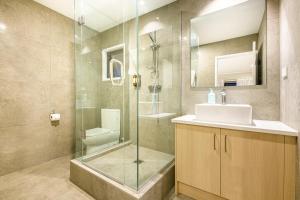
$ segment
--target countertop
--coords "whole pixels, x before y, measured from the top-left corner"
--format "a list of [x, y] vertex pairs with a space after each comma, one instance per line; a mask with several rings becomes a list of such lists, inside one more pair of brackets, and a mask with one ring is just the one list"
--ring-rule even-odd
[[234, 130], [238, 130], [256, 132], [273, 134], [298, 137], [298, 131], [294, 129], [279, 121], [256, 120], [253, 120], [253, 124], [251, 125], [244, 125], [232, 124], [212, 122], [201, 121], [197, 120], [195, 115], [186, 115], [172, 119], [172, 123], [184, 124], [195, 125], [211, 127], [229, 129]]

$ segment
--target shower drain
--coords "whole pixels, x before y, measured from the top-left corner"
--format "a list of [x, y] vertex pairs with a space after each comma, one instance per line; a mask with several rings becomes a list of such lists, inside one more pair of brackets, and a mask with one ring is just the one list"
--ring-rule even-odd
[[140, 164], [144, 162], [143, 160], [135, 160], [134, 163]]

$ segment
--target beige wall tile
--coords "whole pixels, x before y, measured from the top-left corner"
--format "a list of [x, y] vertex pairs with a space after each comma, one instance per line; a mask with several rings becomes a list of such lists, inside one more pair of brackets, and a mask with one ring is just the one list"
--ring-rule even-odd
[[[2, 144], [0, 146], [0, 176], [11, 172], [17, 170], [41, 163], [54, 158], [72, 153], [74, 148], [74, 131], [75, 127], [74, 110], [75, 105], [74, 70], [74, 65], [73, 22], [65, 17], [31, 0], [0, 0], [0, 14], [1, 22], [5, 23], [7, 27], [5, 32], [0, 33], [0, 104], [1, 108], [0, 117], [0, 140]], [[52, 126], [49, 120], [49, 114], [54, 109], [62, 114], [62, 120], [58, 126]]]
[[14, 126], [0, 129], [1, 135], [0, 133], [1, 149], [1, 161], [0, 174], [3, 175], [23, 168], [28, 166], [35, 165], [40, 163], [54, 158], [51, 149], [53, 144], [50, 144], [49, 141], [52, 135], [50, 129], [50, 125], [40, 125], [34, 124], [36, 125]]
[[49, 37], [50, 29], [51, 29], [50, 25], [50, 21], [51, 17], [50, 16], [53, 11], [39, 4], [35, 3], [31, 0], [2, 0], [0, 3], [0, 15], [1, 21], [7, 25], [7, 33], [9, 34], [13, 33], [21, 35], [25, 38], [30, 38], [38, 42], [46, 44], [50, 44]]
[[17, 126], [31, 124], [36, 124], [42, 121], [48, 120], [49, 98], [49, 91], [48, 87], [45, 83], [37, 82], [13, 81], [0, 80], [0, 103], [1, 107], [0, 118], [1, 120], [0, 127], [4, 127]]
[[25, 81], [31, 80], [38, 81], [49, 81], [50, 67], [50, 47], [34, 40], [33, 39], [23, 38], [23, 35], [13, 33], [5, 32], [0, 35], [0, 49], [1, 47], [0, 58], [1, 56], [0, 62], [1, 66], [0, 71], [0, 79], [4, 80]]

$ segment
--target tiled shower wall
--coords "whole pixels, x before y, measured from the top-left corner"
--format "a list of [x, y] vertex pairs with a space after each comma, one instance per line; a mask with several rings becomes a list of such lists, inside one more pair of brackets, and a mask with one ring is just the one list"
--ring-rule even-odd
[[[144, 15], [139, 18], [139, 73], [141, 76], [141, 86], [139, 90], [139, 106], [138, 135], [139, 145], [145, 147], [155, 150], [171, 154], [174, 154], [175, 143], [174, 134], [175, 136], [174, 124], [171, 123], [171, 119], [181, 114], [181, 82], [180, 45], [180, 36], [181, 30], [180, 11], [176, 2], [160, 8]], [[151, 94], [149, 91], [148, 86], [153, 85], [153, 76], [151, 79], [151, 69], [148, 68], [153, 65], [153, 53], [151, 49], [151, 41], [149, 37], [149, 28], [154, 24], [158, 24], [156, 34], [157, 43], [160, 45], [159, 52], [159, 62], [158, 66], [159, 70], [159, 83], [161, 86], [161, 91], [159, 94], [159, 100], [160, 104], [159, 108], [161, 113], [173, 113], [175, 114], [164, 118], [155, 118], [143, 117], [146, 103], [151, 103]], [[136, 95], [136, 89], [130, 85], [130, 105], [131, 111], [130, 120], [130, 139], [135, 143], [137, 140], [136, 123], [137, 125], [136, 112], [137, 112], [136, 107], [137, 102]], [[130, 38], [134, 38], [133, 33]]]
[[[31, 0], [0, 0], [0, 21], [8, 26], [5, 31], [0, 32], [0, 136], [0, 176], [8, 173], [53, 159], [73, 152], [74, 140], [74, 65], [73, 21]], [[56, 126], [50, 125], [49, 116], [53, 109], [63, 115], [60, 124]]]
[[[299, 21], [300, 17], [300, 1], [296, 0], [280, 0], [280, 41], [281, 49], [280, 54], [281, 64], [281, 68], [288, 68], [288, 78], [284, 80], [281, 80], [281, 120], [285, 123], [294, 128], [300, 130], [300, 36], [300, 25]], [[300, 180], [299, 176], [300, 172], [299, 168], [297, 179], [297, 188], [296, 192], [297, 198], [295, 199], [300, 199]], [[299, 145], [299, 139], [298, 141], [298, 147]]]

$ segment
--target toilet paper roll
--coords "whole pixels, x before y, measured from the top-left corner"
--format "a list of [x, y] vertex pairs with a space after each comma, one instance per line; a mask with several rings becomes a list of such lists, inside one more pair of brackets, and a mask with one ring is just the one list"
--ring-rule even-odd
[[53, 113], [51, 114], [50, 115], [50, 121], [59, 121], [60, 119], [60, 114], [58, 113]]

